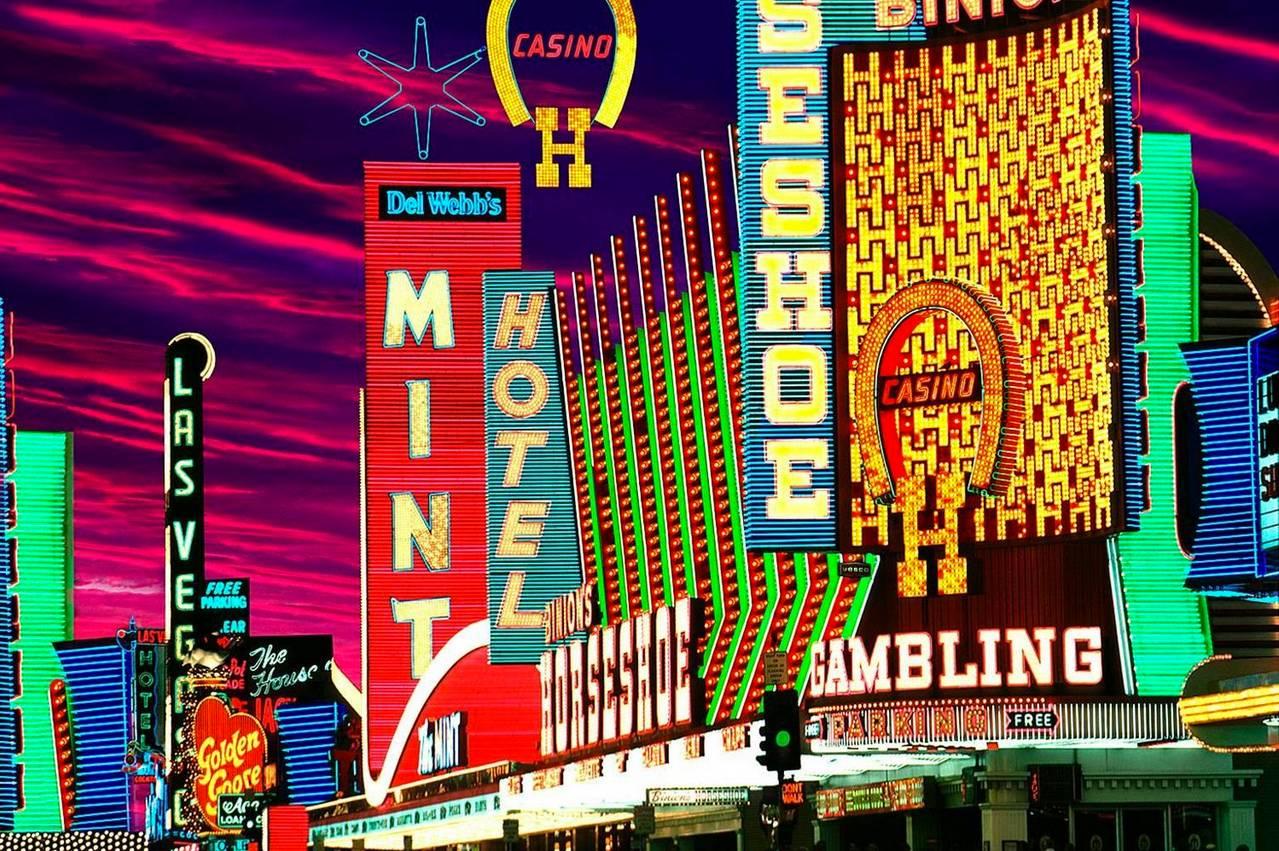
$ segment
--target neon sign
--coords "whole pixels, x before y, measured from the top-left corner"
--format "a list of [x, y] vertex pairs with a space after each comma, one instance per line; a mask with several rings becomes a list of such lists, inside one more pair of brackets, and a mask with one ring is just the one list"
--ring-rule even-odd
[[[486, 376], [484, 273], [490, 269], [522, 266], [519, 168], [512, 164], [440, 165], [367, 163], [364, 183], [366, 377], [362, 401], [363, 589], [364, 692], [369, 706], [363, 733], [365, 791], [376, 805], [396, 785], [420, 779], [417, 731], [428, 700], [433, 714], [465, 709], [470, 723], [486, 734], [475, 738], [466, 758], [481, 762], [531, 756], [536, 740], [536, 706], [510, 706], [506, 693], [536, 689], [535, 665], [509, 665], [496, 674], [481, 649], [490, 643], [490, 607], [487, 463], [490, 452], [504, 462], [511, 450], [489, 447], [484, 426], [491, 385]], [[465, 194], [503, 192], [503, 216], [474, 220], [430, 221], [410, 217], [380, 218], [383, 187], [449, 187]], [[517, 414], [533, 400], [528, 381], [511, 375], [508, 385]], [[541, 639], [540, 608], [533, 609], [538, 621], [529, 631]], [[538, 448], [528, 447], [527, 464], [538, 462]], [[513, 349], [511, 360], [532, 360], [519, 349]], [[512, 530], [517, 543], [527, 541], [522, 530]], [[549, 393], [553, 371], [543, 376]], [[503, 691], [487, 687], [501, 679]]]
[[565, 405], [553, 300], [554, 274], [547, 272], [491, 272], [484, 274], [485, 340], [485, 417], [488, 542], [488, 600], [492, 627], [489, 656], [494, 663], [536, 663], [546, 647], [545, 607], [557, 597], [582, 586], [573, 467], [566, 425]]
[[218, 828], [219, 798], [224, 795], [238, 795], [253, 792], [265, 792], [271, 784], [267, 763], [267, 746], [266, 735], [259, 721], [247, 713], [231, 714], [224, 702], [218, 697], [206, 697], [196, 706], [193, 727], [197, 772], [193, 786], [196, 804], [210, 827]]
[[[1120, 254], [1111, 195], [1118, 173], [1108, 124], [1114, 99], [1106, 77], [1111, 26], [1103, 3], [1055, 21], [1050, 49], [1035, 28], [954, 41], [954, 45], [842, 45], [835, 48], [831, 68], [832, 105], [835, 315], [841, 360], [849, 363], [847, 380], [835, 381], [840, 419], [838, 478], [842, 551], [891, 553], [901, 597], [968, 594], [968, 545], [1103, 535], [1121, 525], [1126, 509], [1121, 434], [1123, 381]], [[931, 400], [925, 405], [880, 405], [888, 382], [905, 402], [902, 382], [922, 374], [980, 369], [982, 398]], [[1069, 107], [1078, 125], [1068, 132], [1056, 117]], [[1082, 146], [1065, 144], [1066, 132], [1091, 140]]]
[[544, 653], [539, 668], [541, 675], [541, 753], [548, 756], [691, 725], [697, 718], [697, 699], [705, 690], [698, 674], [697, 646], [701, 625], [701, 605], [690, 598], [682, 598], [672, 606], [663, 606], [623, 622], [592, 631], [586, 641], [563, 645]]
[[519, 33], [514, 40], [512, 48], [512, 56], [516, 58], [573, 59], [607, 59], [613, 54], [614, 38], [610, 33], [597, 34], [552, 33], [545, 36], [539, 33]]
[[418, 731], [419, 745], [419, 774], [427, 775], [461, 766], [465, 763], [465, 714], [459, 711], [437, 719], [425, 719]]
[[[630, 0], [605, 0], [614, 20], [616, 35], [586, 36], [556, 33], [543, 40], [540, 35], [518, 34], [513, 47], [508, 46], [510, 20], [516, 0], [491, 0], [486, 27], [489, 65], [500, 102], [512, 126], [517, 127], [532, 120], [541, 138], [541, 159], [534, 170], [538, 188], [558, 188], [561, 184], [561, 168], [555, 157], [571, 157], [567, 175], [569, 188], [589, 188], [592, 184], [592, 169], [586, 160], [585, 140], [594, 122], [610, 128], [616, 124], [629, 91], [636, 61], [637, 31], [635, 17]], [[586, 55], [599, 58], [613, 57], [612, 70], [599, 107], [593, 114], [588, 107], [567, 108], [567, 128], [561, 127], [561, 109], [557, 106], [537, 106], [530, 112], [514, 73], [512, 56], [554, 58]], [[572, 134], [572, 142], [556, 142], [555, 135], [563, 129]]]
[[813, 645], [808, 691], [813, 698], [866, 694], [882, 694], [919, 691], [1050, 687], [1059, 682], [1074, 686], [1096, 686], [1104, 680], [1102, 632], [1101, 627], [1074, 627], [1059, 631], [1053, 627], [977, 630], [978, 657], [972, 661], [961, 661], [961, 634], [953, 629], [933, 634], [924, 632], [877, 635], [869, 647], [860, 635], [848, 640], [832, 639]]

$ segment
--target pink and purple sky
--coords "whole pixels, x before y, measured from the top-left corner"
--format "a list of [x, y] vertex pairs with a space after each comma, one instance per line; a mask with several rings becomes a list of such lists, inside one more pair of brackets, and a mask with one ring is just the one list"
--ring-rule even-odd
[[[132, 615], [149, 625], [163, 620], [162, 380], [164, 343], [175, 333], [198, 329], [218, 348], [218, 371], [206, 391], [209, 576], [253, 578], [253, 629], [259, 633], [332, 632], [341, 666], [358, 677], [358, 487], [355, 403], [362, 377], [359, 188], [361, 161], [413, 157], [412, 123], [404, 114], [362, 129], [356, 118], [389, 93], [387, 82], [354, 56], [362, 46], [407, 62], [415, 15], [426, 16], [436, 65], [481, 46], [486, 3], [347, 4], [229, 0], [214, 5], [160, 0], [83, 0], [56, 5], [16, 2], [0, 8], [0, 295], [14, 315], [15, 422], [19, 428], [74, 431], [77, 636], [111, 633]], [[618, 128], [591, 135], [594, 189], [533, 192], [526, 202], [526, 266], [575, 269], [705, 145], [719, 146], [734, 112], [733, 5], [725, 0], [644, 0], [636, 4], [641, 41], [634, 87]], [[1279, 22], [1266, 5], [1150, 0], [1139, 5], [1142, 126], [1193, 133], [1202, 202], [1238, 222], [1274, 263], [1279, 255], [1279, 234], [1271, 227], [1279, 185]], [[483, 129], [437, 115], [431, 161], [533, 161], [534, 131], [505, 124], [483, 63], [457, 82], [457, 92], [490, 120]], [[571, 85], [550, 78], [542, 84], [563, 94]]]

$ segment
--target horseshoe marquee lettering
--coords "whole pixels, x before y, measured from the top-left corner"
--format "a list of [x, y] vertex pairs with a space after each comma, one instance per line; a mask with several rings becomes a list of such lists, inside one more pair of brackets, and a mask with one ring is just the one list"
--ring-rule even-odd
[[982, 368], [983, 406], [978, 447], [968, 482], [969, 490], [989, 496], [1005, 495], [1015, 462], [1015, 454], [1025, 415], [1027, 378], [1009, 320], [1001, 304], [988, 292], [973, 284], [956, 280], [932, 279], [918, 281], [897, 292], [876, 312], [861, 340], [853, 380], [853, 419], [856, 426], [867, 487], [878, 504], [892, 504], [896, 491], [880, 423], [877, 384], [885, 352], [900, 328], [922, 311], [940, 309], [954, 315], [968, 328], [976, 343]]

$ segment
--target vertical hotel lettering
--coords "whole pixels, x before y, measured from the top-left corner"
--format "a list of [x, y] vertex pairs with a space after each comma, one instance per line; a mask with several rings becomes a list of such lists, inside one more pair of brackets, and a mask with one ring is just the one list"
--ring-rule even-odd
[[[484, 331], [482, 275], [488, 269], [520, 267], [519, 170], [514, 164], [442, 165], [367, 163], [365, 169], [366, 380], [362, 416], [364, 657], [365, 687], [369, 710], [365, 728], [366, 766], [372, 777], [397, 784], [420, 779], [419, 737], [393, 749], [391, 740], [402, 721], [417, 730], [425, 707], [409, 704], [415, 690], [454, 635], [488, 618], [487, 579]], [[479, 688], [453, 689], [449, 698], [431, 697], [428, 710], [434, 717], [474, 709], [493, 697]], [[502, 734], [485, 741], [490, 749], [519, 751], [519, 743]], [[531, 664], [526, 674], [531, 691], [537, 672]], [[497, 759], [477, 746], [475, 759]], [[456, 668], [440, 672], [446, 677], [468, 675]], [[536, 723], [535, 706], [529, 713], [528, 727]]]
[[830, 266], [827, 197], [827, 97], [822, 5], [815, 1], [756, 0], [740, 4], [739, 49], [741, 180], [747, 328], [745, 354], [747, 409], [745, 427], [747, 474], [747, 545], [752, 548], [784, 548], [801, 535], [819, 549], [835, 545], [832, 393], [833, 320], [830, 305]]

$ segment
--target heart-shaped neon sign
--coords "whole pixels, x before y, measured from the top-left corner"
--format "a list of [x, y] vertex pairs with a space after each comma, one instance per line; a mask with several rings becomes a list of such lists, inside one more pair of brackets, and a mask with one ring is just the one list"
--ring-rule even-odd
[[194, 790], [199, 810], [209, 824], [216, 828], [218, 799], [220, 795], [265, 792], [267, 787], [267, 741], [262, 725], [254, 716], [246, 713], [231, 714], [226, 704], [218, 697], [206, 697], [196, 706], [193, 725], [198, 770]]

